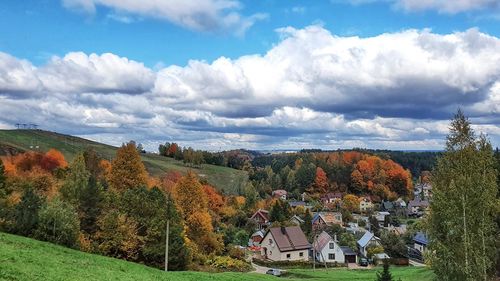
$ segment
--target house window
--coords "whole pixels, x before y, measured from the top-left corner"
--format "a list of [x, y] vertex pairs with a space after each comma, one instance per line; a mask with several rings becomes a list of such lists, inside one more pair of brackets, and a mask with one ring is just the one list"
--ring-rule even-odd
[[328, 259], [331, 260], [335, 260], [335, 254], [333, 253], [329, 253], [328, 255]]
[[287, 256], [287, 259], [289, 259], [291, 258], [291, 254], [287, 254], [286, 258]]
[[329, 243], [329, 249], [334, 249], [334, 243]]
[[303, 257], [304, 253], [302, 252], [300, 252], [299, 255], [301, 257]]
[[269, 244], [273, 244], [273, 240], [271, 239], [269, 239]]

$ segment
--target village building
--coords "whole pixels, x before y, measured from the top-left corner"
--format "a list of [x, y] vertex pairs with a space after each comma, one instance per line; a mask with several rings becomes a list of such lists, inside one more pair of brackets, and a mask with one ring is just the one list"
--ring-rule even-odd
[[338, 241], [330, 236], [327, 232], [323, 231], [317, 238], [314, 242], [313, 245], [316, 260], [323, 263], [357, 263], [357, 255], [353, 250], [348, 247], [343, 247], [339, 246]]
[[419, 251], [420, 253], [424, 253], [427, 248], [428, 242], [427, 235], [422, 232], [417, 232], [413, 239], [414, 245], [414, 249]]
[[370, 247], [381, 246], [380, 238], [376, 237], [373, 233], [369, 232], [366, 232], [357, 242], [358, 250], [361, 255], [365, 257], [367, 257], [367, 249]]
[[288, 194], [286, 190], [280, 189], [279, 190], [275, 190], [272, 192], [272, 196], [275, 198], [279, 198], [279, 199], [287, 201], [285, 200], [287, 200], [287, 196]]
[[298, 226], [302, 225], [305, 221], [297, 215], [293, 215], [295, 216], [291, 217], [289, 221], [293, 224]]
[[321, 229], [327, 226], [330, 226], [336, 224], [341, 225], [343, 224], [342, 219], [342, 214], [339, 212], [317, 212], [319, 213], [314, 213], [312, 221], [312, 228], [316, 230]]
[[421, 216], [426, 213], [428, 209], [430, 204], [428, 200], [424, 199], [424, 200], [418, 197], [413, 200], [411, 200], [408, 204], [407, 211], [407, 215], [410, 216], [417, 216], [417, 217]]
[[269, 229], [266, 233], [261, 243], [261, 253], [264, 258], [274, 261], [307, 261], [309, 258], [309, 251], [311, 246], [301, 228], [297, 226], [292, 226], [288, 227], [274, 227]]
[[374, 206], [372, 201], [370, 197], [364, 196], [366, 197], [362, 197], [359, 202], [359, 210], [363, 213], [369, 212], [372, 211]]
[[331, 193], [331, 192], [322, 196], [320, 199], [324, 206], [325, 205], [332, 204], [341, 203], [343, 195], [341, 194], [343, 193]]
[[257, 226], [256, 229], [259, 230], [265, 229], [270, 223], [269, 218], [269, 213], [267, 210], [259, 209], [254, 213], [250, 219], [250, 220], [254, 220]]
[[262, 230], [259, 230], [252, 234], [249, 240], [249, 246], [260, 246], [262, 240], [265, 234], [264, 233]]

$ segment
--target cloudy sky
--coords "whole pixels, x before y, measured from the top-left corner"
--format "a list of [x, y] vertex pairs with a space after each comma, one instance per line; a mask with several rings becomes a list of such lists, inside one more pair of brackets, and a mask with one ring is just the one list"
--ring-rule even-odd
[[159, 143], [168, 141], [210, 150], [241, 148], [257, 149], [344, 148], [358, 147], [419, 150], [442, 149], [450, 118], [460, 106], [470, 118], [477, 131], [488, 134], [494, 145], [500, 146], [500, 0], [302, 0], [140, 0], [4, 0], [0, 5], [0, 128], [13, 128], [16, 123], [35, 123], [48, 130], [77, 135], [115, 145], [133, 139], [144, 144], [150, 150], [155, 150]]

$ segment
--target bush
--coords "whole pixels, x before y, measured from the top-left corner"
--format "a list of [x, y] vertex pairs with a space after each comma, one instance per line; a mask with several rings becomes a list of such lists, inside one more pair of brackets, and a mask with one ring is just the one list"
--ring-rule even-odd
[[252, 270], [252, 266], [248, 263], [244, 261], [226, 256], [214, 256], [214, 257], [207, 260], [206, 264], [215, 269], [219, 271], [246, 272]]
[[[285, 268], [313, 268], [313, 263], [309, 261], [267, 261], [259, 259], [254, 258], [253, 260], [252, 258], [253, 263], [262, 266], [274, 268], [274, 267]], [[336, 267], [347, 267], [347, 264], [343, 263], [338, 263], [334, 262], [336, 263], [327, 263], [327, 267], [329, 268]], [[316, 266], [317, 268], [324, 267], [324, 263], [322, 263], [316, 262]]]

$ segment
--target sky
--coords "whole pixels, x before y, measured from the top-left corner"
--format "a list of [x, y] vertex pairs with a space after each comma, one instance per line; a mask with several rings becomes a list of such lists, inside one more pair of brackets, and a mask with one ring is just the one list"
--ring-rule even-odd
[[477, 133], [487, 134], [494, 146], [500, 146], [500, 0], [231, 0], [3, 0], [0, 6], [0, 129], [14, 128], [16, 123], [36, 123], [42, 129], [75, 135], [114, 145], [133, 140], [141, 143], [150, 151], [155, 151], [160, 143], [175, 142], [198, 149], [219, 150], [242, 148], [262, 150], [315, 148], [332, 149], [354, 147], [403, 150], [430, 150], [443, 149], [450, 119], [459, 107], [469, 117]]

